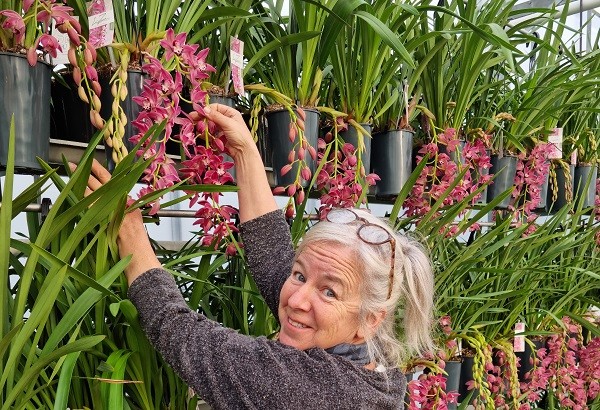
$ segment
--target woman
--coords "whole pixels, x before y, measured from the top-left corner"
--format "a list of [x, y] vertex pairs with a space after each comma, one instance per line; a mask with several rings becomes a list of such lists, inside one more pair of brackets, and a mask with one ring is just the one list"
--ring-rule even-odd
[[[277, 340], [248, 337], [226, 328], [189, 309], [170, 274], [161, 268], [147, 237], [140, 212], [136, 211], [126, 216], [120, 229], [118, 243], [121, 256], [133, 255], [125, 273], [130, 284], [129, 297], [138, 309], [140, 321], [150, 341], [180, 376], [214, 409], [402, 409], [407, 380], [397, 366], [404, 354], [431, 347], [429, 332], [432, 308], [433, 278], [428, 258], [417, 244], [395, 233], [368, 212], [359, 210], [332, 210], [325, 221], [318, 223], [308, 231], [294, 254], [288, 226], [272, 195], [259, 153], [239, 112], [225, 105], [213, 104], [206, 108], [206, 116], [220, 128], [227, 138], [227, 146], [235, 162], [239, 204], [240, 227], [250, 268], [263, 296], [281, 324]], [[110, 174], [95, 161], [89, 183], [90, 190], [96, 189], [110, 179]], [[403, 308], [405, 342], [401, 345], [396, 338], [396, 311], [399, 305]]]

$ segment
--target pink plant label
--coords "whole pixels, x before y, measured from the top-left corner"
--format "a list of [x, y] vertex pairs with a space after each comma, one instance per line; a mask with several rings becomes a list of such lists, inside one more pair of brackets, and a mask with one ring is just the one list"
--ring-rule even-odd
[[577, 163], [577, 152], [576, 150], [571, 153], [571, 165], [576, 165]]
[[513, 344], [513, 348], [514, 352], [524, 352], [525, 350], [525, 336], [521, 334], [524, 333], [525, 329], [525, 323], [521, 322], [519, 322], [515, 324], [515, 334]]
[[89, 43], [96, 48], [97, 48], [109, 45], [113, 42], [114, 34], [114, 13], [111, 0], [94, 0], [87, 3], [87, 7], [89, 28]]
[[232, 79], [234, 87], [235, 92], [240, 95], [244, 94], [243, 73], [244, 62], [243, 61], [243, 51], [244, 43], [236, 37], [231, 37], [230, 42], [230, 51], [231, 71]]
[[548, 137], [548, 143], [551, 144], [552, 149], [550, 151], [548, 155], [548, 159], [561, 159], [562, 157], [563, 128], [554, 128], [552, 133]]
[[[70, 41], [69, 37], [67, 33], [63, 33], [57, 30], [55, 26], [55, 21], [56, 20], [52, 19], [51, 26], [51, 30], [52, 34], [57, 40], [61, 50], [57, 50], [57, 57], [52, 59], [52, 63], [55, 65], [65, 64], [65, 65], [69, 63], [68, 56], [68, 51], [70, 47]], [[75, 19], [79, 20], [78, 16], [74, 16]]]

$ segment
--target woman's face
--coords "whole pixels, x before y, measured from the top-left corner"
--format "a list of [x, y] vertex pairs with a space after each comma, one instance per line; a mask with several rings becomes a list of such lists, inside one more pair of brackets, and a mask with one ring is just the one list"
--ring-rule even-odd
[[359, 328], [358, 316], [360, 304], [359, 282], [362, 276], [356, 271], [355, 260], [349, 248], [339, 245], [326, 245], [318, 243], [307, 245], [297, 258], [294, 264], [291, 275], [285, 282], [281, 291], [278, 312], [281, 325], [279, 342], [303, 350], [315, 347], [326, 349], [342, 343], [358, 344], [364, 342], [363, 332]]

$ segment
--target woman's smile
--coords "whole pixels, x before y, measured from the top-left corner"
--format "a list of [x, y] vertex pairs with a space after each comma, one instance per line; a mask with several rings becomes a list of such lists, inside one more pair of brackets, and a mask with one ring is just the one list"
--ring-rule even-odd
[[288, 323], [295, 328], [300, 329], [305, 329], [309, 327], [299, 322], [293, 320], [289, 318], [288, 319]]

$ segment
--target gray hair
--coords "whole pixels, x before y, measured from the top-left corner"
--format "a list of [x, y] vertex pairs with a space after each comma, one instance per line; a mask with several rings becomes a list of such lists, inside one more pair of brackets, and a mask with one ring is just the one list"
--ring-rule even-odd
[[[361, 287], [361, 306], [359, 314], [360, 325], [365, 330], [367, 347], [371, 360], [387, 367], [397, 367], [411, 355], [432, 350], [433, 346], [431, 335], [433, 320], [434, 277], [430, 259], [424, 247], [417, 241], [396, 232], [386, 223], [366, 210], [352, 209], [356, 214], [370, 223], [384, 227], [396, 240], [394, 275], [391, 295], [388, 300], [391, 253], [391, 246], [387, 243], [380, 245], [371, 245], [358, 238], [357, 231], [363, 221], [357, 220], [349, 224], [341, 224], [324, 221], [315, 224], [304, 236], [298, 247], [297, 255], [308, 245], [317, 242], [340, 245], [353, 251], [355, 256], [358, 272], [362, 274]], [[385, 318], [374, 332], [367, 332], [369, 319], [383, 311], [386, 313]]]

